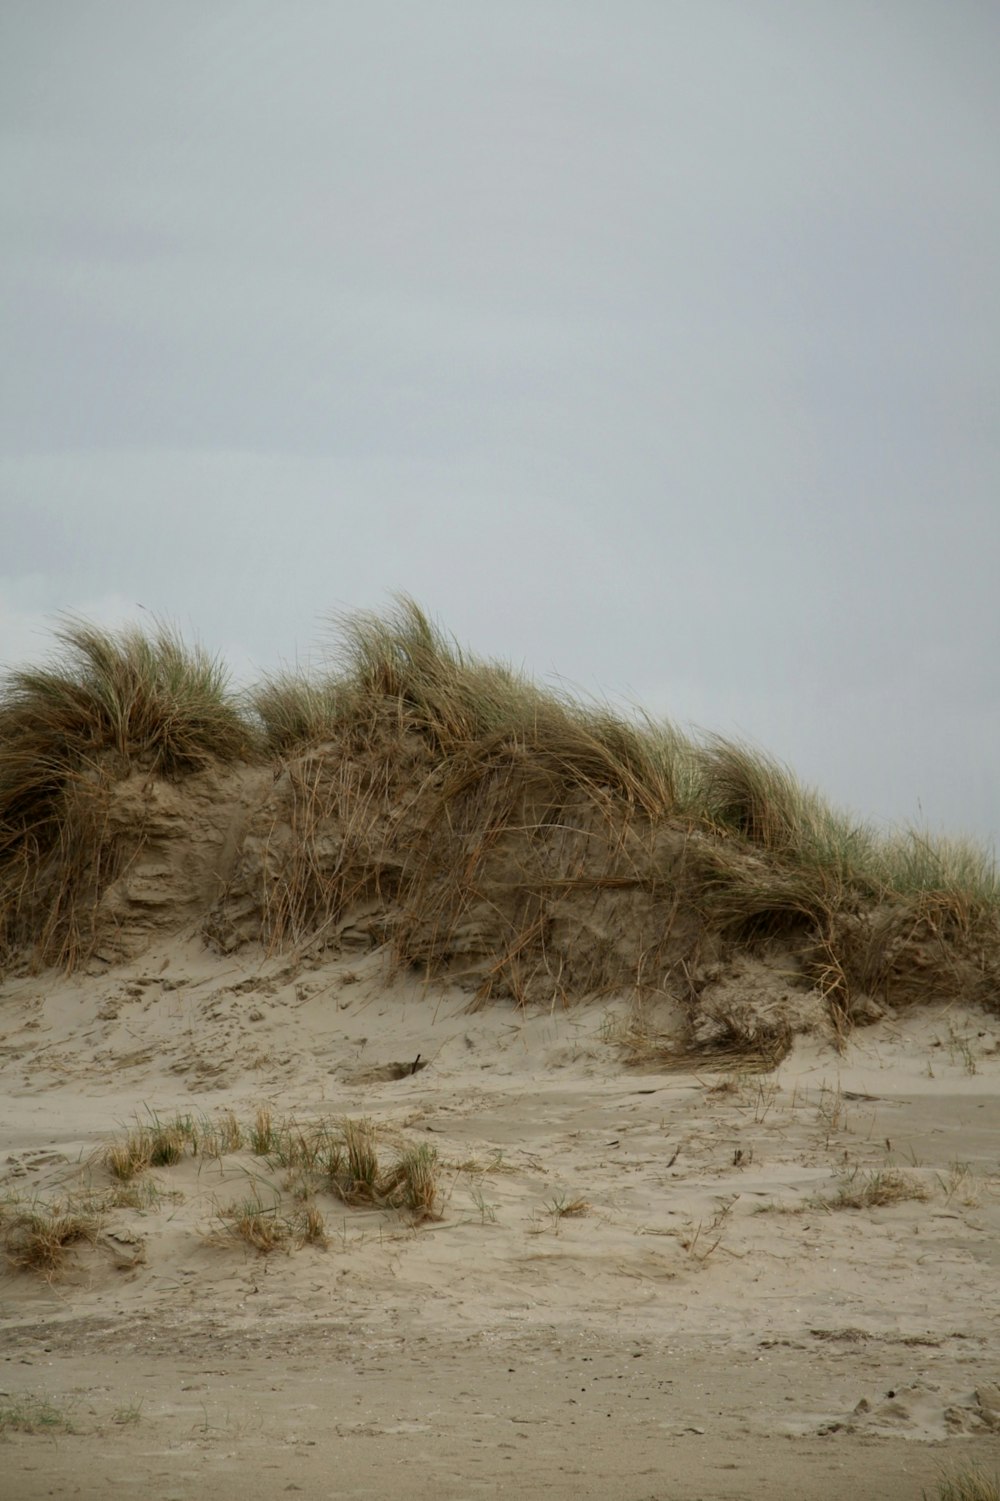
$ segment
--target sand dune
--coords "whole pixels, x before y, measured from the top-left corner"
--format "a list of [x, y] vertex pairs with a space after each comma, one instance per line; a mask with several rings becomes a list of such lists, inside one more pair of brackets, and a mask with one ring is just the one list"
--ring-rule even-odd
[[589, 1496], [639, 1501], [937, 1496], [940, 1468], [995, 1462], [1000, 1442], [1000, 1048], [1000, 909], [995, 868], [970, 846], [909, 835], [887, 840], [828, 808], [776, 763], [716, 738], [700, 743], [552, 695], [457, 650], [407, 602], [396, 617], [349, 625], [347, 669], [320, 685], [284, 678], [238, 702], [217, 666], [174, 638], [69, 629], [69, 666], [13, 675], [0, 696], [0, 988], [1, 1489], [12, 1496], [195, 1498]]

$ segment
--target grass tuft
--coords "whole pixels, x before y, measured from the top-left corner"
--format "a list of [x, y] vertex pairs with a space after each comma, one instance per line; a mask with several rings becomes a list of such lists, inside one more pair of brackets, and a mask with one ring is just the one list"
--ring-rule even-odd
[[286, 1249], [294, 1234], [292, 1222], [281, 1212], [279, 1200], [265, 1206], [256, 1184], [251, 1195], [219, 1212], [220, 1237], [240, 1240], [261, 1253], [268, 1254], [278, 1249]]
[[376, 1190], [380, 1199], [391, 1206], [405, 1208], [417, 1221], [437, 1218], [439, 1164], [437, 1150], [425, 1143], [403, 1150], [392, 1168], [378, 1181]]
[[824, 1207], [832, 1209], [866, 1209], [886, 1206], [905, 1201], [926, 1201], [930, 1196], [924, 1185], [912, 1175], [896, 1169], [854, 1174], [841, 1184], [834, 1195], [822, 1197], [820, 1201]]
[[261, 723], [265, 747], [270, 755], [280, 757], [301, 753], [303, 748], [331, 740], [338, 735], [351, 708], [351, 696], [343, 684], [331, 678], [312, 678], [302, 673], [282, 672], [265, 678], [250, 694], [251, 709]]
[[134, 627], [113, 633], [70, 616], [56, 632], [57, 654], [47, 666], [11, 670], [0, 683], [0, 910], [7, 913], [0, 944], [36, 944], [44, 961], [73, 965], [90, 953], [96, 941], [92, 910], [96, 897], [118, 873], [124, 853], [108, 822], [109, 792], [114, 782], [138, 770], [176, 778], [212, 765], [243, 759], [255, 752], [255, 736], [227, 685], [227, 670], [198, 647], [187, 647], [171, 627], [159, 623], [150, 635]]
[[276, 1148], [279, 1138], [270, 1108], [262, 1105], [257, 1111], [253, 1122], [247, 1134], [251, 1151], [258, 1156], [267, 1156]]
[[15, 1432], [30, 1434], [74, 1434], [76, 1430], [68, 1410], [56, 1404], [50, 1398], [31, 1395], [24, 1395], [17, 1397], [5, 1395], [0, 1401], [0, 1433]]
[[66, 1206], [41, 1204], [37, 1202], [25, 1205], [9, 1200], [0, 1207], [0, 1235], [7, 1260], [17, 1270], [35, 1271], [51, 1277], [64, 1267], [71, 1247], [83, 1243], [94, 1244], [101, 1230], [100, 1215]]
[[922, 1493], [924, 1501], [1000, 1501], [1000, 1475], [995, 1471], [991, 1475], [978, 1466], [971, 1466], [942, 1477], [937, 1484], [935, 1495], [932, 1499], [926, 1490]]
[[101, 1154], [104, 1165], [116, 1180], [127, 1184], [151, 1167], [162, 1167], [175, 1165], [187, 1155], [195, 1153], [212, 1140], [210, 1133], [205, 1144], [201, 1140], [198, 1126], [192, 1117], [179, 1115], [169, 1122], [162, 1121], [154, 1115], [148, 1123], [143, 1123], [124, 1137], [111, 1142]]

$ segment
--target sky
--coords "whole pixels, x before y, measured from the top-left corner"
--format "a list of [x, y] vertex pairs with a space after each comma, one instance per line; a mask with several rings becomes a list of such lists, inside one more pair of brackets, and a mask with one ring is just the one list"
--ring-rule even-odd
[[1000, 837], [1000, 116], [1000, 9], [990, 0], [420, 0], [33, 0], [0, 8], [0, 663], [44, 659], [60, 611], [113, 626], [158, 615], [228, 659], [240, 681], [282, 665], [323, 661], [336, 612], [387, 608], [394, 590], [411, 594], [463, 644], [549, 681], [764, 746], [838, 804], [865, 816], [995, 841]]

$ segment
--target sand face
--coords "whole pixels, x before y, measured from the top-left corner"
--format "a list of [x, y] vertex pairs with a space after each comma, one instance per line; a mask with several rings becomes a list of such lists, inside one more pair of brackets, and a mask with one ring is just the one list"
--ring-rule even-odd
[[142, 1208], [105, 1207], [96, 1243], [73, 1248], [59, 1274], [4, 1273], [0, 1410], [8, 1414], [2, 1454], [8, 1494], [171, 1497], [544, 1495], [649, 1498], [919, 1496], [943, 1468], [996, 1458], [1000, 1445], [1000, 1062], [994, 1021], [975, 1011], [925, 1009], [857, 1032], [843, 1056], [819, 1037], [801, 1038], [775, 1073], [646, 1073], [627, 1068], [612, 1041], [615, 1003], [531, 1012], [498, 1003], [470, 1014], [464, 992], [389, 978], [379, 953], [306, 965], [248, 954], [218, 958], [193, 941], [164, 944], [119, 969], [8, 980], [0, 998], [2, 1191], [26, 1202], [108, 1195], [103, 1145], [151, 1116], [252, 1119], [260, 1104], [301, 1122], [369, 1117], [387, 1154], [409, 1143], [433, 1145], [440, 1159], [440, 1217], [415, 1225], [408, 1213], [317, 1196], [329, 1243], [261, 1254], [222, 1233], [225, 1209], [249, 1194], [291, 1216], [301, 1207], [287, 1171], [244, 1148], [149, 1171], [159, 1196]]

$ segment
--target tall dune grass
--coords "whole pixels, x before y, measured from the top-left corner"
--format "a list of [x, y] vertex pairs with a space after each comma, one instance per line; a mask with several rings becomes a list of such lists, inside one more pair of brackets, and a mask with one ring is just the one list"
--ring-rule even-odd
[[[495, 880], [504, 850], [520, 895], [496, 930], [497, 968], [515, 989], [530, 963], [555, 964], [544, 948], [572, 892], [632, 891], [651, 933], [646, 963], [659, 962], [658, 921], [700, 922], [737, 945], [797, 933], [819, 984], [846, 1009], [851, 988], [887, 991], [905, 952], [977, 931], [980, 950], [997, 944], [1000, 892], [995, 861], [974, 845], [909, 831], [886, 834], [831, 807], [779, 761], [743, 743], [712, 735], [696, 738], [677, 729], [541, 686], [506, 664], [484, 660], [464, 650], [412, 601], [402, 596], [388, 612], [341, 617], [331, 661], [323, 673], [274, 673], [240, 698], [230, 690], [224, 667], [165, 627], [108, 632], [72, 619], [57, 630], [58, 656], [47, 666], [10, 672], [0, 687], [0, 931], [10, 947], [38, 940], [43, 957], [71, 963], [87, 950], [87, 917], [117, 869], [115, 844], [105, 829], [108, 787], [136, 770], [176, 779], [213, 765], [243, 760], [282, 766], [293, 850], [266, 895], [265, 928], [275, 942], [297, 941], [359, 902], [396, 904], [399, 957], [412, 961], [436, 945], [451, 950], [470, 913], [484, 911], [483, 880]], [[597, 969], [574, 979], [575, 988], [603, 983]]]
[[[138, 769], [173, 777], [256, 754], [256, 739], [235, 695], [229, 692], [227, 669], [199, 648], [187, 646], [171, 628], [160, 623], [149, 635], [134, 627], [112, 633], [71, 617], [56, 630], [57, 654], [46, 666], [9, 671], [0, 685], [0, 936], [26, 938], [23, 922], [42, 926], [44, 950], [51, 955], [51, 939], [71, 921], [71, 909], [79, 909], [78, 877], [89, 867], [90, 898], [115, 874], [115, 854], [105, 840], [106, 789], [110, 781]], [[69, 946], [75, 953], [79, 932]]]
[[351, 700], [346, 685], [332, 678], [310, 677], [307, 673], [286, 671], [267, 676], [246, 695], [250, 713], [259, 723], [265, 752], [276, 758], [296, 753], [305, 747], [334, 739], [351, 709]]

